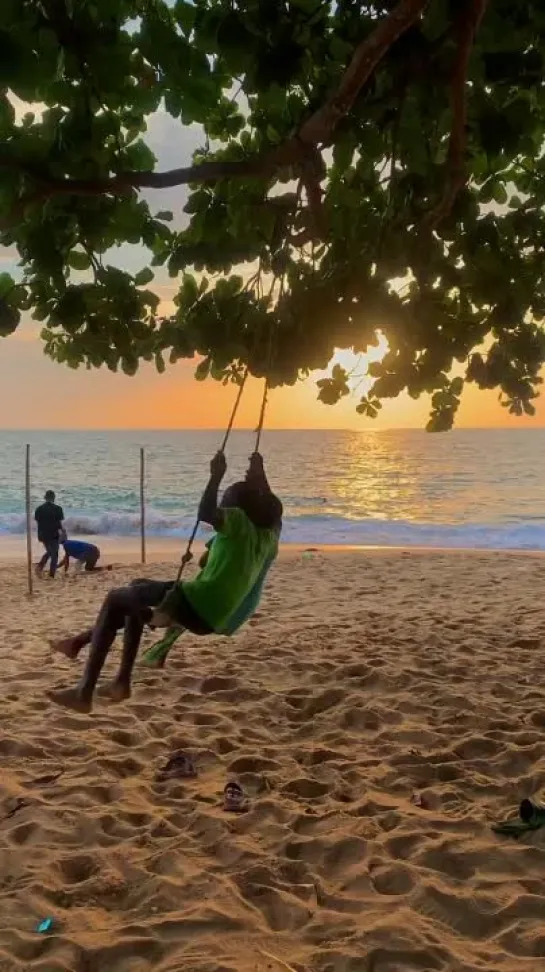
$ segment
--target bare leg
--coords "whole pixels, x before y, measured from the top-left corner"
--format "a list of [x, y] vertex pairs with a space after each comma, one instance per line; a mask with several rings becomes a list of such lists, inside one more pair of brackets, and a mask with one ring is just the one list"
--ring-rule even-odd
[[150, 623], [154, 614], [154, 608], [161, 603], [166, 593], [172, 586], [172, 582], [161, 584], [156, 583], [152, 589], [150, 582], [142, 581], [135, 581], [132, 586], [138, 588], [138, 594], [140, 598], [145, 584], [146, 602], [147, 606], [138, 613], [127, 616], [124, 629], [123, 648], [120, 666], [117, 676], [109, 686], [107, 691], [110, 699], [114, 702], [121, 702], [131, 697], [131, 679], [145, 624]]
[[126, 615], [137, 607], [130, 588], [121, 588], [109, 592], [105, 599], [92, 634], [90, 654], [82, 677], [77, 687], [51, 693], [50, 697], [56, 704], [85, 713], [91, 712], [95, 687], [118, 629], [124, 625]]
[[118, 701], [130, 695], [130, 680], [144, 625], [152, 616], [151, 607], [160, 603], [171, 584], [151, 581], [134, 584], [127, 588], [121, 588], [110, 592], [105, 599], [92, 633], [90, 654], [82, 678], [76, 688], [51, 693], [50, 698], [57, 704], [82, 712], [90, 712], [97, 682], [117, 632], [121, 627], [125, 627], [125, 636], [123, 656], [119, 673], [115, 681], [111, 696]]
[[[90, 644], [93, 634], [93, 628], [89, 628], [77, 635], [60, 639], [51, 639], [49, 642], [51, 648], [63, 654], [71, 660], [75, 660], [83, 648]], [[137, 579], [130, 583], [129, 588], [139, 587], [140, 588], [144, 586], [149, 590], [151, 585], [156, 585], [160, 582], [151, 582], [146, 579]], [[106, 570], [108, 571], [112, 569], [110, 565], [102, 567], [95, 567], [92, 571]], [[168, 585], [161, 584], [161, 590]]]
[[75, 660], [78, 656], [81, 650], [91, 642], [93, 631], [93, 627], [76, 636], [62, 639], [52, 640], [49, 642], [52, 649], [63, 654], [70, 659]]
[[116, 678], [108, 685], [106, 693], [112, 702], [121, 702], [131, 697], [131, 678], [145, 624], [151, 619], [152, 608], [146, 608], [138, 615], [132, 615], [127, 617], [125, 622], [121, 663]]

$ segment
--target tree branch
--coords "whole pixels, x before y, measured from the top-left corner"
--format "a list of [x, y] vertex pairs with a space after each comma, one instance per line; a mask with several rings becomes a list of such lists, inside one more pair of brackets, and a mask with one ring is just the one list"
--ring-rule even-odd
[[336, 92], [301, 127], [297, 133], [279, 146], [252, 159], [236, 161], [212, 161], [162, 172], [146, 171], [126, 171], [107, 178], [97, 179], [57, 178], [21, 163], [9, 149], [9, 143], [0, 150], [0, 168], [20, 171], [38, 184], [35, 191], [23, 196], [17, 209], [19, 214], [29, 204], [39, 202], [52, 196], [71, 195], [122, 195], [133, 190], [145, 188], [164, 188], [193, 183], [197, 184], [214, 183], [224, 179], [266, 177], [283, 168], [304, 166], [318, 145], [329, 142], [337, 125], [351, 108], [360, 91], [392, 44], [415, 22], [430, 0], [400, 0], [395, 8], [357, 48]]
[[[270, 170], [272, 174], [282, 160], [281, 153], [277, 151], [261, 155], [249, 160], [226, 161], [218, 160], [170, 170], [164, 172], [146, 171], [123, 171], [111, 177], [94, 179], [58, 178], [37, 170], [35, 166], [26, 166], [4, 147], [0, 151], [0, 169], [20, 170], [40, 186], [39, 190], [25, 198], [25, 202], [35, 201], [53, 195], [101, 195], [105, 194], [124, 195], [133, 189], [148, 188], [167, 188], [192, 183], [207, 184], [229, 178], [265, 176]], [[303, 155], [300, 150], [294, 161]], [[286, 158], [284, 165], [291, 161]]]
[[429, 0], [401, 0], [393, 10], [357, 48], [336, 92], [300, 128], [298, 137], [302, 142], [315, 145], [328, 142], [337, 125], [352, 107], [358, 95], [388, 50], [415, 22], [428, 4]]
[[465, 16], [460, 17], [456, 30], [458, 47], [451, 85], [452, 126], [447, 159], [447, 178], [442, 199], [426, 218], [425, 225], [428, 229], [435, 229], [444, 218], [449, 215], [458, 194], [465, 184], [467, 177], [465, 159], [467, 111], [467, 77], [470, 58], [475, 36], [485, 12], [488, 0], [468, 0]]

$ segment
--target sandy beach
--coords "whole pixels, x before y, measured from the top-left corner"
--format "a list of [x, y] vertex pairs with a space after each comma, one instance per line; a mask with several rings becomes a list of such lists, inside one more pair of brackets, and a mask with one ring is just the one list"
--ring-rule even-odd
[[[72, 633], [90, 622], [107, 588], [142, 575], [142, 567], [125, 565], [109, 574], [37, 583], [34, 599], [27, 599], [24, 563], [0, 562], [2, 694], [0, 748], [0, 972], [329, 972], [538, 972], [545, 967], [545, 828], [515, 840], [493, 834], [490, 824], [516, 814], [520, 799], [538, 794], [545, 785], [545, 716], [542, 649], [545, 558], [492, 553], [371, 551], [303, 554], [284, 552], [256, 617], [234, 640], [186, 638], [160, 674], [137, 668], [132, 701], [113, 708], [98, 701], [93, 716], [81, 716], [53, 707], [45, 692], [74, 682], [82, 665], [50, 653], [47, 636]], [[156, 783], [155, 774], [172, 751], [182, 748], [193, 756], [199, 772], [195, 780]], [[222, 787], [236, 778], [249, 796], [250, 812], [236, 817], [222, 811]], [[176, 567], [152, 563], [149, 576], [171, 577]], [[43, 934], [35, 927], [48, 917], [53, 921]]]

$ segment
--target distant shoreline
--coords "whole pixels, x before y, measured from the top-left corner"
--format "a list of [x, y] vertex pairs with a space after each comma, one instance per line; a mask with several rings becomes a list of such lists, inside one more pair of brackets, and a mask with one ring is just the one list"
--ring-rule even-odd
[[[327, 551], [385, 549], [545, 551], [545, 430], [519, 428], [516, 435], [510, 430], [456, 430], [453, 436], [432, 436], [421, 430], [327, 431], [270, 431], [263, 449], [272, 486], [285, 505], [282, 543], [297, 549], [322, 545]], [[140, 474], [144, 472], [145, 527], [150, 559], [171, 558], [175, 562], [194, 526], [199, 500], [208, 477], [209, 462], [220, 441], [217, 431], [88, 431], [80, 433], [66, 430], [55, 432], [0, 433], [0, 463], [3, 471], [0, 506], [0, 555], [24, 559], [25, 503], [25, 442], [30, 444], [31, 515], [47, 488], [54, 489], [66, 515], [66, 529], [72, 538], [89, 537], [111, 556], [138, 563], [141, 513]], [[229, 444], [229, 480], [243, 478], [255, 439], [250, 431], [237, 430]], [[203, 529], [198, 538], [206, 541], [209, 532]]]
[[[281, 557], [300, 556], [305, 553], [315, 553], [325, 556], [348, 554], [364, 555], [371, 553], [375, 556], [397, 553], [407, 556], [427, 557], [431, 556], [478, 557], [504, 556], [542, 559], [545, 555], [545, 550], [534, 549], [478, 548], [388, 545], [298, 544], [281, 544]], [[90, 536], [77, 538], [100, 546], [103, 563], [137, 564], [141, 563], [140, 537]], [[178, 563], [185, 548], [186, 540], [178, 538], [163, 538], [151, 537], [146, 542], [146, 563]], [[20, 563], [26, 561], [26, 539], [23, 535], [0, 537], [0, 562]], [[42, 548], [33, 537], [33, 560], [37, 560]], [[204, 551], [204, 541], [196, 541], [193, 548], [196, 555]]]
[[[133, 427], [109, 428], [97, 427], [73, 428], [69, 427], [49, 428], [12, 428], [0, 426], [0, 433], [25, 434], [90, 433], [128, 433], [137, 434], [190, 432], [195, 433], [215, 433], [221, 436], [226, 430], [222, 427], [157, 427], [145, 428]], [[378, 427], [368, 426], [364, 428], [355, 427], [312, 427], [308, 428], [288, 427], [269, 427], [263, 431], [299, 434], [348, 433], [362, 434], [404, 433], [410, 432], [430, 435], [423, 426], [407, 426]], [[455, 427], [447, 434], [471, 432], [545, 432], [545, 423], [541, 425], [469, 426]], [[254, 426], [233, 428], [233, 433], [252, 434], [255, 430]], [[448, 433], [441, 433], [442, 437]]]

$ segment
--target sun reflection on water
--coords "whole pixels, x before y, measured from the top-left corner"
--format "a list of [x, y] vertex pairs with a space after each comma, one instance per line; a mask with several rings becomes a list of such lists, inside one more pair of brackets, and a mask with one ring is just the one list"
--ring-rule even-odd
[[401, 440], [396, 441], [396, 434], [380, 435], [370, 432], [356, 434], [346, 434], [343, 439], [343, 455], [337, 455], [334, 469], [330, 469], [330, 496], [335, 499], [329, 512], [339, 514], [341, 506], [343, 517], [359, 519], [362, 515], [375, 519], [388, 518], [388, 510], [397, 510], [397, 515], [405, 519], [418, 520], [424, 517], [425, 501], [415, 471], [413, 457], [409, 458], [403, 453]]
[[496, 470], [482, 467], [482, 453], [475, 437], [457, 433], [434, 436], [418, 431], [383, 431], [297, 433], [298, 464], [288, 467], [285, 445], [277, 450], [274, 432], [268, 436], [270, 461], [283, 475], [287, 515], [334, 517], [349, 520], [401, 520], [411, 522], [462, 522], [480, 517], [482, 511], [488, 508], [496, 486]]

